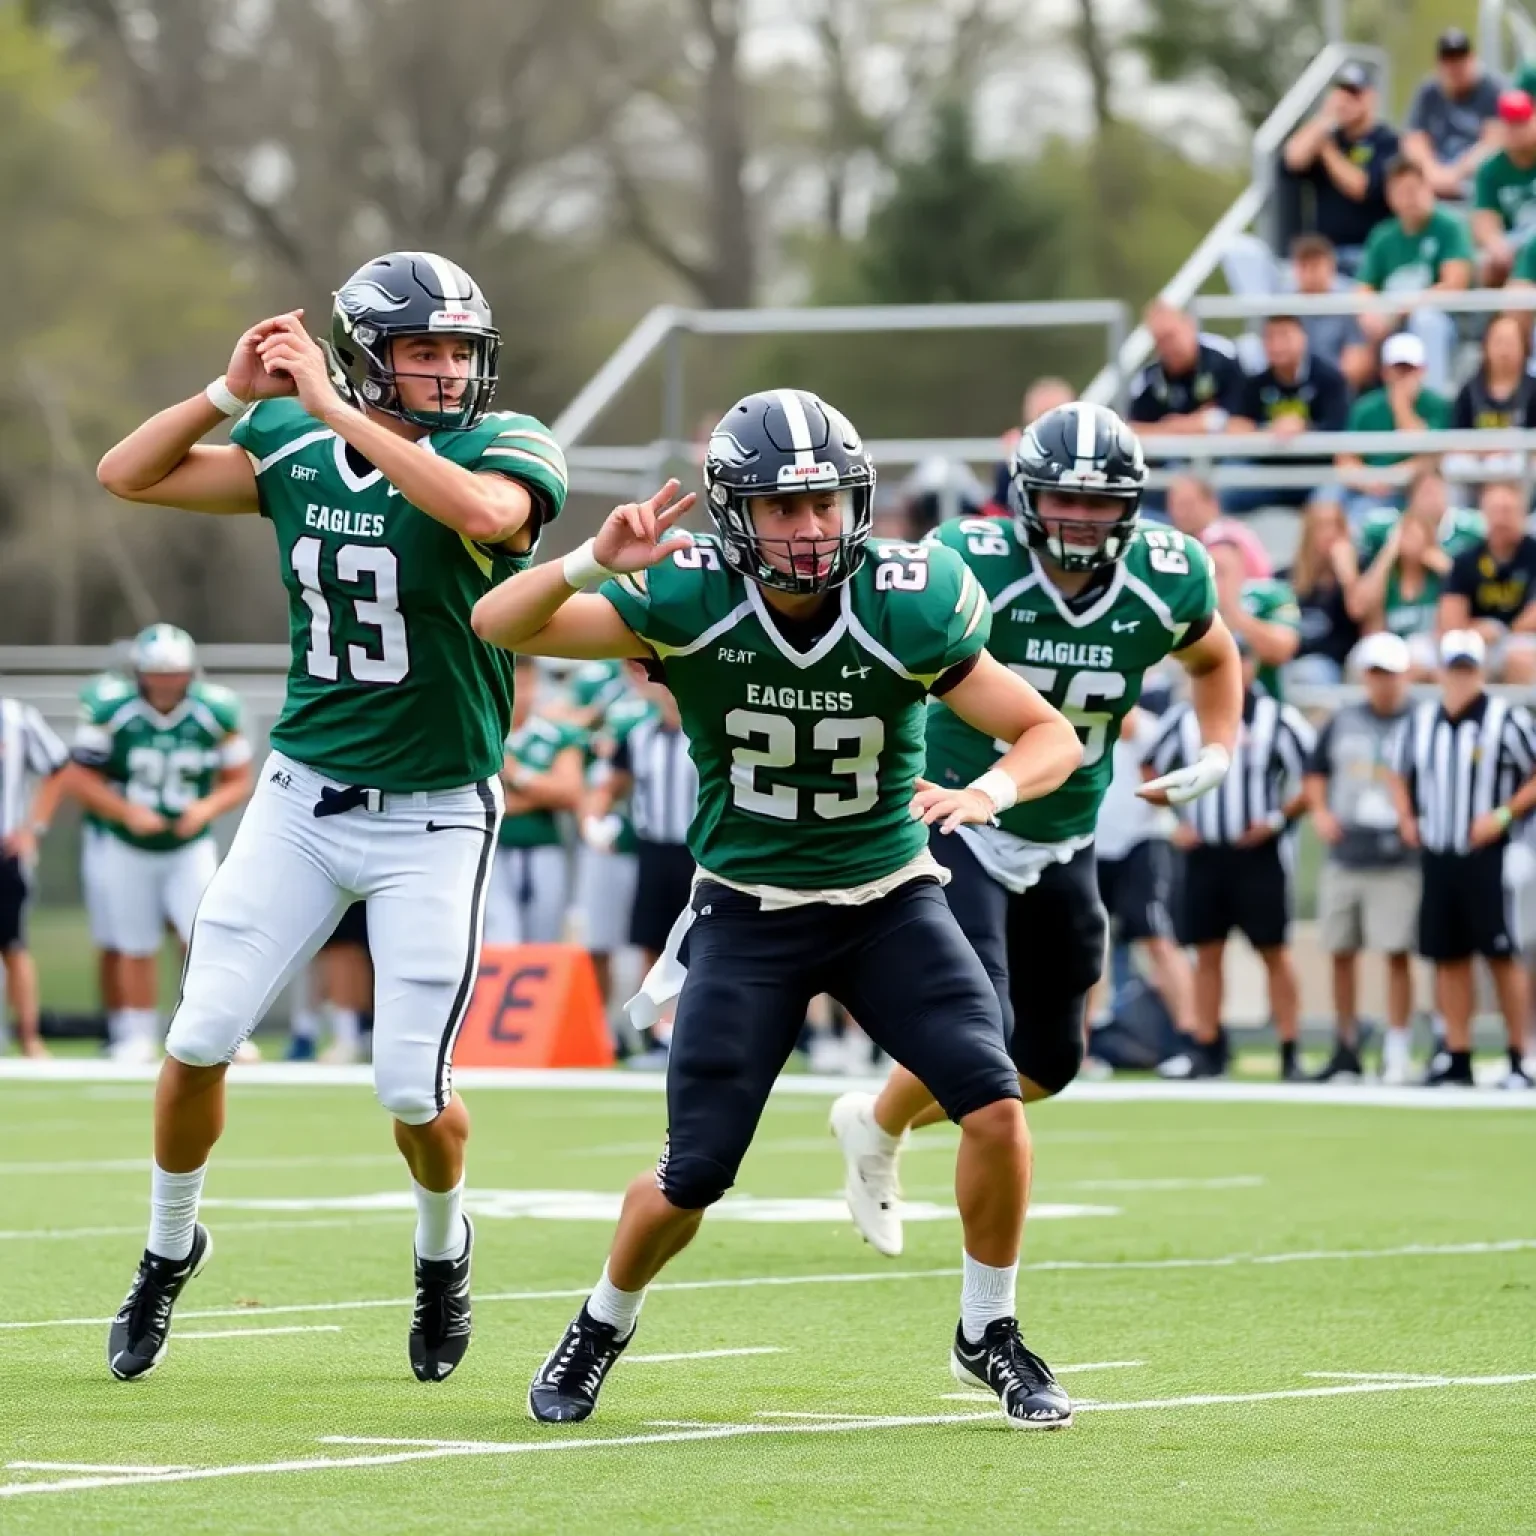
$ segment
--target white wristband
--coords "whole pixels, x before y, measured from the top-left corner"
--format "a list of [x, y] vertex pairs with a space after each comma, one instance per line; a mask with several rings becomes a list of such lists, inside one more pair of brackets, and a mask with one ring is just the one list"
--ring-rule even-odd
[[1018, 797], [1017, 785], [1009, 775], [1000, 769], [993, 768], [977, 778], [967, 787], [980, 792], [994, 804], [994, 815], [1001, 814], [1017, 803]]
[[577, 590], [595, 585], [617, 574], [601, 564], [597, 559], [594, 552], [595, 540], [590, 538], [567, 554], [562, 560], [562, 575], [566, 584]]
[[235, 395], [228, 385], [226, 375], [221, 375], [206, 386], [204, 393], [209, 402], [226, 417], [234, 417], [244, 414], [250, 403]]

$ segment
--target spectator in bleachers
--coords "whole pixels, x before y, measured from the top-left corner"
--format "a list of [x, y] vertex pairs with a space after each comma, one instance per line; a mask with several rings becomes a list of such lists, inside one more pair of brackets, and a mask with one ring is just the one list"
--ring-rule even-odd
[[[1265, 319], [1262, 335], [1266, 364], [1262, 371], [1244, 378], [1238, 406], [1227, 426], [1234, 432], [1269, 431], [1284, 439], [1304, 432], [1344, 430], [1349, 412], [1349, 391], [1342, 374], [1332, 363], [1309, 352], [1306, 330], [1295, 316], [1275, 315]], [[1314, 497], [1313, 488], [1291, 487], [1269, 489], [1260, 487], [1229, 490], [1222, 499], [1227, 512], [1243, 512], [1270, 505], [1301, 507]], [[1277, 461], [1292, 466], [1328, 462], [1324, 460], [1290, 458]]]
[[1386, 164], [1398, 154], [1399, 140], [1395, 130], [1378, 120], [1375, 84], [1369, 70], [1353, 61], [1340, 69], [1320, 111], [1293, 133], [1283, 149], [1283, 164], [1291, 174], [1312, 184], [1315, 208], [1309, 226], [1333, 241], [1341, 271], [1354, 273], [1370, 230], [1391, 212], [1385, 201], [1383, 181]]
[[[1315, 315], [1302, 318], [1311, 355], [1325, 359], [1339, 369], [1353, 391], [1359, 391], [1376, 379], [1375, 350], [1365, 344], [1358, 318], [1353, 315]], [[1298, 236], [1291, 248], [1293, 285], [1298, 294], [1319, 295], [1348, 291], [1352, 284], [1338, 272], [1336, 253], [1331, 241], [1324, 235], [1314, 233]]]
[[[1466, 380], [1454, 400], [1451, 427], [1461, 430], [1502, 430], [1527, 428], [1536, 425], [1536, 379], [1528, 372], [1529, 334], [1523, 318], [1509, 313], [1492, 316], [1483, 334], [1480, 364], [1475, 374]], [[1442, 462], [1445, 474], [1453, 480], [1471, 477], [1470, 471], [1482, 467], [1515, 477], [1524, 474], [1525, 454], [1509, 452], [1447, 454]]]
[[1483, 285], [1501, 286], [1511, 274], [1518, 254], [1536, 231], [1536, 107], [1527, 92], [1512, 89], [1500, 95], [1499, 114], [1503, 127], [1503, 146], [1476, 169], [1472, 229], [1481, 259]]
[[1210, 483], [1196, 475], [1184, 473], [1171, 480], [1167, 493], [1167, 512], [1172, 525], [1187, 536], [1197, 539], [1208, 546], [1219, 541], [1229, 542], [1241, 553], [1245, 579], [1265, 580], [1273, 574], [1272, 562], [1258, 535], [1238, 521], [1222, 517], [1218, 496]]
[[1228, 536], [1221, 534], [1207, 539], [1214, 569], [1218, 611], [1242, 650], [1254, 657], [1258, 689], [1279, 701], [1283, 695], [1279, 670], [1294, 659], [1300, 647], [1301, 614], [1289, 584], [1276, 578], [1248, 579], [1241, 551]]
[[1288, 580], [1299, 614], [1300, 643], [1287, 670], [1287, 677], [1299, 684], [1332, 684], [1341, 680], [1347, 659], [1360, 635], [1348, 608], [1347, 596], [1358, 575], [1355, 553], [1342, 507], [1335, 500], [1319, 499], [1309, 505], [1303, 517], [1301, 536], [1291, 569], [1281, 575]]
[[991, 516], [1008, 516], [1008, 489], [1012, 453], [1022, 430], [1050, 410], [1077, 399], [1077, 393], [1068, 381], [1060, 377], [1047, 375], [1036, 379], [1027, 388], [1021, 403], [1020, 426], [1006, 433], [1000, 445], [1000, 458], [995, 468], [993, 495], [984, 513]]
[[911, 537], [921, 539], [943, 522], [982, 515], [988, 502], [986, 490], [966, 463], [959, 459], [933, 457], [917, 463], [901, 485], [901, 496]]
[[[1425, 386], [1425, 349], [1420, 337], [1402, 331], [1387, 338], [1381, 349], [1382, 386], [1358, 398], [1351, 410], [1347, 428], [1353, 432], [1418, 432], [1447, 429], [1450, 419], [1450, 401]], [[1368, 469], [1402, 463], [1410, 454], [1377, 451], [1365, 454], [1341, 453], [1335, 463], [1354, 495], [1348, 507], [1352, 521], [1373, 506], [1385, 503], [1401, 505], [1401, 491], [1390, 482], [1372, 477]]]
[[1324, 945], [1332, 957], [1332, 990], [1335, 1013], [1335, 1048], [1318, 1081], [1357, 1080], [1363, 1075], [1356, 990], [1358, 953], [1364, 948], [1383, 955], [1386, 959], [1388, 1028], [1382, 1051], [1382, 1079], [1398, 1085], [1408, 1082], [1412, 984], [1410, 956], [1415, 944], [1420, 882], [1414, 853], [1402, 841], [1391, 785], [1398, 731], [1407, 711], [1408, 648], [1400, 637], [1382, 631], [1365, 637], [1353, 658], [1365, 684], [1366, 700], [1339, 709], [1323, 726], [1307, 767], [1306, 789], [1315, 829], [1329, 851], [1318, 882], [1318, 919]]
[[1439, 603], [1438, 622], [1441, 633], [1472, 629], [1487, 643], [1489, 675], [1509, 683], [1536, 683], [1536, 540], [1527, 531], [1529, 500], [1523, 483], [1495, 480], [1484, 485], [1480, 504], [1486, 526], [1484, 541], [1456, 557]]
[[[1434, 679], [1439, 668], [1435, 632], [1440, 594], [1453, 562], [1453, 550], [1447, 548], [1442, 531], [1449, 515], [1445, 480], [1434, 467], [1425, 467], [1410, 484], [1406, 508], [1399, 518], [1387, 512], [1368, 520], [1362, 531], [1358, 559], [1361, 569], [1347, 596], [1350, 615], [1365, 634], [1385, 631], [1401, 638], [1408, 646], [1412, 679], [1418, 681]], [[1452, 532], [1456, 551], [1467, 546]], [[1476, 541], [1481, 541], [1481, 518]]]
[[1457, 26], [1442, 31], [1436, 45], [1436, 71], [1420, 83], [1409, 109], [1402, 152], [1421, 167], [1437, 197], [1459, 201], [1469, 197], [1474, 171], [1498, 149], [1498, 105], [1502, 86], [1498, 78], [1483, 69], [1467, 33]]
[[1201, 332], [1192, 316], [1159, 298], [1148, 306], [1144, 318], [1156, 351], [1154, 360], [1142, 368], [1131, 384], [1130, 419], [1143, 437], [1164, 434], [1192, 435], [1222, 430], [1239, 403], [1243, 377], [1232, 342], [1224, 336]]
[[[1371, 292], [1411, 295], [1427, 292], [1463, 291], [1471, 287], [1475, 251], [1468, 226], [1459, 214], [1437, 205], [1435, 192], [1420, 165], [1401, 155], [1386, 167], [1386, 195], [1393, 214], [1371, 230], [1357, 276], [1360, 289]], [[1369, 343], [1378, 344], [1404, 325], [1425, 343], [1428, 385], [1440, 392], [1448, 390], [1457, 329], [1453, 315], [1441, 309], [1408, 307], [1400, 313], [1364, 313], [1359, 317], [1362, 331]]]

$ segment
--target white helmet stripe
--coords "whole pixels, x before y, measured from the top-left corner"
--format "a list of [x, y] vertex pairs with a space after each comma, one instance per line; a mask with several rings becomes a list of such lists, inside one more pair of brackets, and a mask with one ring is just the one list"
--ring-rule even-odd
[[1075, 447], [1075, 458], [1080, 469], [1086, 460], [1091, 464], [1095, 457], [1098, 421], [1096, 405], [1078, 401], [1075, 406], [1077, 417], [1077, 435]]
[[812, 465], [816, 462], [809, 425], [802, 400], [796, 390], [781, 389], [774, 392], [785, 414], [795, 452], [797, 465]]
[[431, 252], [418, 252], [417, 256], [432, 269], [442, 293], [445, 304], [451, 307], [453, 303], [470, 298], [470, 290], [464, 273], [453, 263]]

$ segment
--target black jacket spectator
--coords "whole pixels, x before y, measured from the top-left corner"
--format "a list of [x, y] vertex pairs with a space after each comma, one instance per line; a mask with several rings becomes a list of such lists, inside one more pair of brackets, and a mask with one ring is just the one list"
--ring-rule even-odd
[[1190, 318], [1168, 307], [1155, 305], [1148, 313], [1148, 324], [1158, 345], [1158, 355], [1137, 374], [1131, 385], [1130, 420], [1152, 426], [1173, 417], [1191, 417], [1214, 407], [1230, 416], [1240, 411], [1243, 374], [1233, 344], [1225, 337], [1198, 331]]
[[[1349, 392], [1341, 371], [1330, 362], [1309, 352], [1303, 355], [1299, 366], [1288, 379], [1280, 376], [1273, 364], [1241, 381], [1238, 410], [1233, 414], [1254, 422], [1260, 430], [1271, 428], [1280, 420], [1299, 420], [1307, 431], [1344, 431], [1349, 413]], [[1282, 323], [1297, 325], [1294, 319]]]
[[1341, 253], [1361, 248], [1374, 225], [1391, 215], [1384, 195], [1384, 167], [1400, 152], [1397, 132], [1377, 119], [1374, 85], [1368, 72], [1359, 64], [1347, 64], [1339, 73], [1322, 111], [1294, 133], [1284, 149], [1284, 164], [1291, 173], [1311, 189], [1313, 205], [1308, 227], [1328, 237]]
[[1445, 587], [1446, 596], [1462, 596], [1469, 603], [1471, 620], [1491, 619], [1508, 626], [1536, 599], [1536, 539], [1527, 534], [1522, 536], [1510, 554], [1502, 559], [1495, 555], [1486, 542], [1462, 553], [1454, 562]]
[[1492, 430], [1528, 427], [1536, 423], [1536, 381], [1527, 370], [1528, 356], [1524, 326], [1519, 317], [1506, 314], [1493, 317], [1484, 334], [1481, 366], [1466, 382], [1455, 399], [1452, 416], [1452, 428]]

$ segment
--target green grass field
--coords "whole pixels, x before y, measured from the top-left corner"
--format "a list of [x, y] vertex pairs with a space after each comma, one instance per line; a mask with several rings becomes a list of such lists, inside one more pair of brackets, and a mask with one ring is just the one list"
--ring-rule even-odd
[[217, 1255], [184, 1296], [169, 1358], [150, 1379], [124, 1386], [106, 1376], [103, 1335], [142, 1245], [148, 1085], [0, 1080], [0, 1530], [9, 1533], [743, 1532], [932, 1531], [1008, 1528], [1092, 1532], [1508, 1532], [1532, 1525], [1531, 1428], [1536, 1421], [1536, 1113], [1524, 1108], [1411, 1109], [1219, 1102], [1065, 1102], [1035, 1111], [1038, 1203], [1020, 1286], [1027, 1339], [1059, 1368], [1083, 1409], [1068, 1433], [1021, 1435], [947, 1374], [947, 1348], [957, 1309], [958, 1228], [947, 1208], [955, 1133], [924, 1132], [905, 1163], [908, 1198], [940, 1209], [909, 1226], [906, 1255], [881, 1261], [838, 1218], [840, 1168], [825, 1130], [826, 1097], [777, 1096], [738, 1185], [735, 1219], [713, 1219], [648, 1300], [639, 1335], [587, 1427], [546, 1431], [525, 1417], [526, 1382], [601, 1265], [614, 1195], [657, 1150], [664, 1106], [657, 1092], [472, 1090], [477, 1332], [468, 1360], [447, 1384], [421, 1387], [406, 1366], [411, 1216], [385, 1122], [365, 1088], [239, 1087], [207, 1192]]

